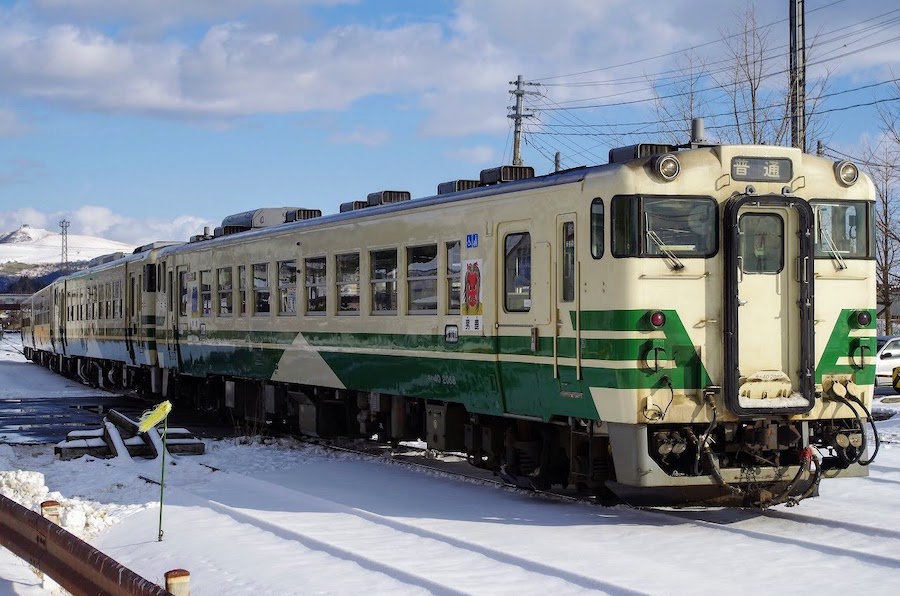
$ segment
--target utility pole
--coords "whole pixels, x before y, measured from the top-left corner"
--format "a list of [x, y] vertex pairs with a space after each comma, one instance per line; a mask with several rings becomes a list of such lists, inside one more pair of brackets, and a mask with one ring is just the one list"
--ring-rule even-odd
[[63, 268], [66, 269], [68, 265], [68, 244], [67, 239], [70, 222], [64, 219], [59, 222], [61, 230], [61, 263]]
[[515, 96], [515, 105], [508, 108], [514, 110], [513, 114], [508, 114], [508, 118], [514, 119], [513, 158], [512, 165], [522, 165], [520, 152], [522, 127], [522, 119], [532, 117], [534, 113], [525, 113], [523, 109], [523, 99], [525, 94], [538, 94], [538, 92], [527, 92], [523, 89], [525, 85], [531, 85], [536, 86], [536, 83], [527, 83], [523, 81], [522, 75], [518, 75], [517, 80], [508, 82], [511, 85], [516, 85], [515, 89], [508, 93]]
[[790, 96], [792, 143], [793, 147], [806, 151], [805, 77], [806, 73], [805, 54], [805, 15], [804, 0], [790, 0]]

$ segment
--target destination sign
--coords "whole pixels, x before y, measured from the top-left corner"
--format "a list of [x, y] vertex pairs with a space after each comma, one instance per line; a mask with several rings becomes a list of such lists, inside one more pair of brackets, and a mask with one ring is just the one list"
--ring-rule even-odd
[[789, 182], [792, 178], [792, 163], [789, 158], [739, 157], [734, 157], [731, 163], [731, 175], [734, 180], [751, 181]]

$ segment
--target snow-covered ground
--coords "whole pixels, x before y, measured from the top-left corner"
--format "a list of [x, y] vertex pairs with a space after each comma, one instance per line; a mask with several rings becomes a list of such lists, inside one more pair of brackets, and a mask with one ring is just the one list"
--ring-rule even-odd
[[[821, 595], [894, 594], [900, 586], [900, 521], [895, 504], [900, 498], [900, 448], [885, 442], [868, 478], [824, 481], [820, 497], [791, 508], [779, 507], [766, 512], [722, 509], [642, 510], [622, 506], [604, 508], [534, 497], [523, 493], [351, 455], [337, 454], [291, 441], [260, 442], [229, 440], [208, 442], [205, 456], [167, 457], [162, 542], [158, 538], [160, 488], [139, 478], [160, 479], [160, 460], [96, 459], [56, 460], [49, 445], [0, 445], [0, 492], [34, 509], [49, 497], [63, 504], [62, 525], [143, 576], [162, 585], [165, 571], [177, 568], [190, 570], [192, 595], [373, 594], [659, 594], [799, 592]], [[46, 594], [28, 565], [5, 551], [0, 552], [0, 594]], [[55, 378], [61, 391], [72, 384], [36, 366], [22, 364], [16, 386], [41, 386], [44, 394]], [[891, 419], [878, 424], [883, 439], [900, 442], [900, 423]], [[23, 361], [8, 340], [0, 348], [0, 362]], [[0, 378], [0, 392], [9, 379]], [[878, 409], [897, 408], [887, 402]]]
[[[0, 232], [0, 263], [15, 262], [29, 264], [59, 264], [61, 257], [61, 234], [23, 224], [19, 229], [11, 232]], [[70, 262], [85, 261], [104, 255], [118, 252], [131, 253], [135, 246], [90, 236], [67, 234], [67, 254]]]

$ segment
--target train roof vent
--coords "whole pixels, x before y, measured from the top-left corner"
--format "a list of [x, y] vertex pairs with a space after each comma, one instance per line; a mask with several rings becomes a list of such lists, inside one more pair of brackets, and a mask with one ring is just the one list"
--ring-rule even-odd
[[224, 235], [224, 228], [221, 226], [217, 226], [216, 228], [215, 226], [213, 233], [213, 237], [216, 238]]
[[411, 193], [408, 191], [385, 190], [368, 194], [367, 201], [370, 206], [375, 206], [383, 204], [397, 203], [398, 202], [407, 201], [411, 199]]
[[439, 195], [448, 194], [461, 191], [473, 189], [479, 187], [481, 184], [480, 180], [461, 179], [440, 183], [437, 188], [437, 194]]
[[92, 267], [100, 265], [111, 262], [124, 257], [126, 253], [120, 252], [116, 252], [108, 254], [99, 256], [92, 259], [88, 262], [88, 267]]
[[340, 205], [340, 213], [343, 213], [366, 208], [370, 204], [366, 201], [357, 200], [355, 201], [345, 202]]
[[285, 215], [285, 223], [299, 221], [317, 218], [322, 216], [322, 211], [317, 209], [311, 209], [301, 208], [296, 210], [288, 211]]
[[534, 168], [530, 166], [510, 165], [506, 165], [498, 167], [482, 170], [480, 174], [480, 183], [483, 185], [491, 185], [506, 182], [528, 179], [534, 177]]
[[261, 208], [227, 216], [222, 220], [223, 236], [246, 231], [253, 229], [268, 227], [285, 223], [286, 214], [291, 211], [297, 211], [301, 208], [293, 207], [278, 207], [274, 208]]
[[184, 244], [184, 242], [178, 241], [156, 241], [151, 243], [140, 246], [135, 249], [132, 254], [138, 254], [152, 250], [169, 246], [179, 245]]
[[610, 149], [609, 154], [609, 163], [621, 163], [654, 155], [662, 154], [677, 151], [679, 147], [666, 144], [643, 143], [624, 147]]

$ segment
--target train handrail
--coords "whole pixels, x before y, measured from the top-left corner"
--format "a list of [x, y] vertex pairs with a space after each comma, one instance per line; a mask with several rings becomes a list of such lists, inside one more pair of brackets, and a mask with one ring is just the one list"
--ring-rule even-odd
[[74, 596], [104, 594], [143, 596], [172, 596], [170, 592], [146, 579], [39, 514], [0, 494], [0, 545], [48, 576]]

